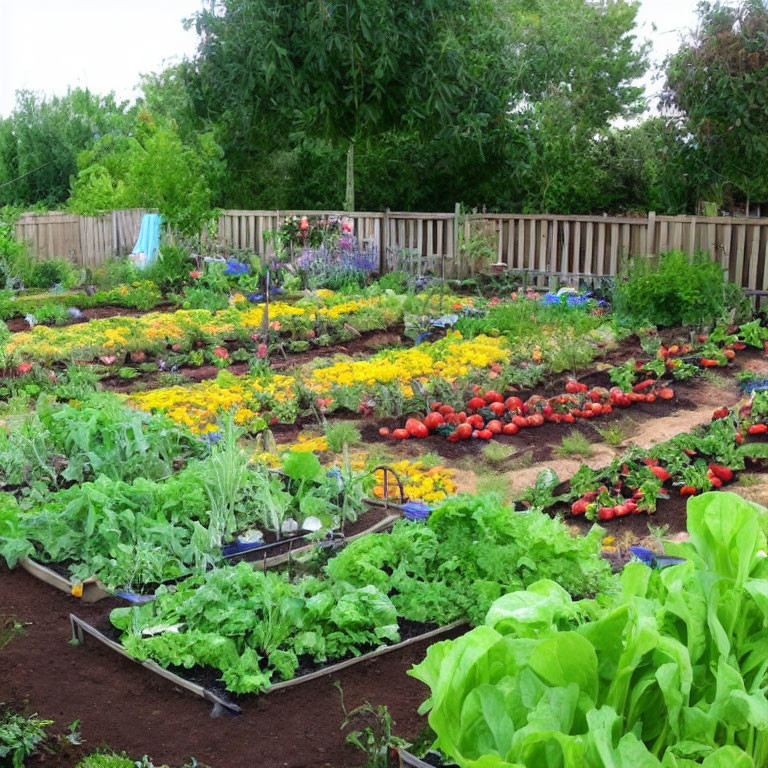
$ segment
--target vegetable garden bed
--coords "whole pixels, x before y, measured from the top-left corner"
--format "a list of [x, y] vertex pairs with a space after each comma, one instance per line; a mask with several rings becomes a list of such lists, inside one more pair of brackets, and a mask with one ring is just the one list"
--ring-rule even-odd
[[[129, 655], [120, 643], [113, 639], [115, 633], [111, 627], [102, 623], [103, 628], [99, 629], [70, 613], [69, 618], [72, 630], [72, 639], [83, 645], [86, 633], [113, 651], [197, 696], [213, 704], [212, 717], [225, 711], [234, 714], [241, 714], [241, 707], [229, 698], [226, 692], [219, 686], [215, 686], [216, 673], [203, 668], [182, 674], [170, 671], [150, 660], [141, 662]], [[415, 626], [413, 635], [397, 643], [382, 646], [361, 655], [326, 665], [299, 675], [293, 679], [274, 684], [262, 691], [260, 695], [266, 695], [298, 686], [357, 665], [366, 663], [382, 656], [428, 640], [434, 640], [442, 636], [447, 635], [464, 626], [466, 622], [459, 621], [444, 627], [433, 628], [420, 631]]]
[[[255, 568], [266, 570], [289, 563], [292, 559], [308, 553], [317, 547], [338, 549], [363, 536], [387, 530], [400, 518], [400, 514], [390, 514], [388, 510], [397, 509], [397, 505], [391, 503], [380, 507], [376, 502], [350, 526], [351, 532], [341, 537], [308, 543], [306, 536], [297, 537], [260, 546], [243, 547], [238, 550], [225, 551], [224, 558], [236, 562], [241, 560], [253, 563]], [[97, 578], [93, 576], [81, 581], [75, 581], [66, 575], [66, 568], [55, 563], [45, 565], [31, 557], [19, 559], [19, 565], [33, 576], [63, 592], [88, 603], [96, 602], [115, 596], [139, 603], [151, 599], [151, 595], [126, 589], [109, 589]]]

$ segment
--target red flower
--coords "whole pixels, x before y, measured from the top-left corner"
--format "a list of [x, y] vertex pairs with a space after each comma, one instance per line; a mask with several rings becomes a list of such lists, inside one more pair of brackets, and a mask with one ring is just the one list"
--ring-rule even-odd
[[224, 359], [228, 358], [228, 352], [225, 348], [221, 347], [215, 347], [213, 353], [218, 357]]
[[196, 279], [202, 276], [202, 272], [201, 272], [197, 270], [192, 270], [194, 271], [190, 271], [189, 276], [194, 279]]
[[300, 224], [300, 229], [306, 231], [309, 227], [309, 221], [307, 216], [303, 216], [301, 219]]
[[22, 363], [17, 366], [17, 372], [20, 374], [27, 374], [32, 369], [32, 365], [28, 363]]
[[257, 357], [262, 358], [267, 357], [267, 345], [263, 342], [258, 345], [257, 353]]
[[274, 330], [280, 330], [281, 325], [280, 321], [275, 320], [275, 321], [270, 322], [269, 327]]

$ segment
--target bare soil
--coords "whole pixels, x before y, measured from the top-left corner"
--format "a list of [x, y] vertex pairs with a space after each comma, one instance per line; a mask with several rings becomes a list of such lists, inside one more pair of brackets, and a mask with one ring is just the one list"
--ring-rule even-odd
[[[367, 700], [376, 705], [385, 703], [396, 723], [395, 733], [406, 738], [415, 738], [427, 722], [415, 712], [428, 693], [422, 684], [405, 674], [410, 667], [424, 658], [428, 641], [275, 694], [243, 699], [241, 717], [210, 719], [208, 704], [94, 642], [87, 641], [83, 647], [69, 645], [70, 631], [68, 613], [73, 612], [90, 622], [102, 615], [105, 603], [87, 606], [17, 569], [10, 573], [4, 566], [0, 567], [0, 605], [2, 612], [25, 624], [25, 633], [0, 652], [0, 700], [27, 713], [54, 720], [59, 733], [78, 718], [85, 743], [80, 753], [105, 745], [136, 758], [148, 753], [156, 762], [179, 768], [192, 757], [214, 768], [357, 768], [364, 762], [359, 752], [345, 743], [340, 727], [343, 717], [334, 680], [340, 680], [349, 710]], [[73, 768], [78, 750], [70, 748], [59, 755], [40, 757], [26, 764], [30, 767]]]
[[[150, 312], [171, 312], [177, 309], [176, 305], [165, 303], [156, 306], [149, 310], [144, 310], [115, 306], [101, 306], [83, 309], [81, 318], [73, 318], [67, 322], [60, 324], [58, 327], [87, 323], [91, 320], [121, 316], [132, 317], [139, 317]], [[30, 327], [24, 317], [15, 317], [5, 321], [11, 333], [29, 331]]]

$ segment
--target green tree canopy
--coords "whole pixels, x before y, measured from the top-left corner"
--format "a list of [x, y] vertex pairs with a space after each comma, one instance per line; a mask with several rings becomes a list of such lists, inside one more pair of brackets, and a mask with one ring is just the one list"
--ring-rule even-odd
[[478, 132], [503, 117], [506, 106], [506, 19], [502, 4], [484, 0], [321, 0], [218, 0], [211, 9], [198, 14], [195, 23], [201, 40], [195, 64], [197, 78], [196, 99], [200, 113], [227, 122], [234, 136], [250, 142], [263, 131], [265, 119], [279, 136], [318, 137], [348, 146], [347, 203], [354, 204], [354, 145], [390, 130], [415, 128], [433, 135], [447, 131]]
[[68, 204], [69, 210], [82, 215], [93, 215], [103, 210], [140, 207], [157, 208], [171, 225], [186, 233], [198, 234], [202, 225], [212, 212], [211, 181], [221, 172], [221, 150], [210, 134], [200, 134], [192, 145], [183, 144], [175, 124], [166, 120], [157, 122], [147, 111], [138, 115], [133, 135], [107, 136], [99, 139], [91, 149], [82, 152], [78, 158], [79, 173], [73, 183], [72, 194]]
[[700, 24], [696, 33], [667, 62], [667, 81], [664, 101], [667, 106], [682, 115], [685, 127], [691, 132], [701, 162], [707, 165], [709, 189], [703, 190], [711, 200], [720, 189], [720, 194], [736, 193], [747, 200], [768, 201], [768, 46], [768, 2], [764, 0], [748, 0], [737, 5], [720, 2], [704, 2], [699, 5]]
[[51, 206], [62, 204], [69, 196], [70, 178], [77, 170], [77, 155], [99, 138], [124, 132], [135, 118], [135, 109], [129, 107], [127, 102], [118, 102], [112, 94], [102, 97], [77, 87], [61, 97], [45, 98], [28, 91], [17, 91], [16, 107], [8, 118], [0, 120], [0, 205], [32, 205], [41, 203]]

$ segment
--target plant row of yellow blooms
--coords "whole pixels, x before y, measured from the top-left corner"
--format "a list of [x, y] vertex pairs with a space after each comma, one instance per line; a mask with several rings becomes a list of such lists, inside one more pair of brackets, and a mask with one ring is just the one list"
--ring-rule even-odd
[[[211, 344], [234, 338], [247, 339], [261, 327], [265, 309], [265, 304], [252, 305], [238, 301], [228, 309], [215, 312], [204, 310], [180, 310], [168, 313], [154, 312], [137, 317], [123, 316], [93, 320], [88, 323], [62, 327], [35, 326], [31, 331], [13, 334], [0, 354], [6, 361], [50, 363], [60, 360], [92, 360], [100, 356], [121, 355], [132, 352], [158, 352], [171, 345], [206, 339]], [[304, 318], [313, 323], [318, 317], [335, 322], [347, 321], [354, 324], [356, 316], [363, 312], [380, 311], [386, 316], [386, 325], [402, 321], [404, 297], [390, 295], [352, 299], [328, 292], [323, 292], [294, 303], [272, 302], [269, 307], [269, 319], [274, 329], [294, 318]], [[425, 297], [425, 306], [439, 311], [440, 297]]]
[[464, 340], [456, 333], [440, 341], [409, 349], [382, 352], [367, 360], [343, 361], [302, 373], [262, 377], [251, 375], [235, 377], [228, 374], [215, 380], [184, 386], [177, 386], [136, 393], [129, 398], [129, 403], [144, 410], [162, 412], [196, 432], [215, 431], [218, 417], [225, 412], [234, 410], [237, 423], [245, 425], [253, 424], [265, 411], [282, 421], [291, 421], [296, 415], [297, 379], [306, 388], [319, 397], [336, 388], [399, 383], [406, 397], [413, 396], [411, 383], [415, 380], [426, 382], [437, 377], [450, 381], [464, 375], [472, 368], [483, 369], [500, 364], [508, 358], [509, 352], [505, 340], [486, 337]]

